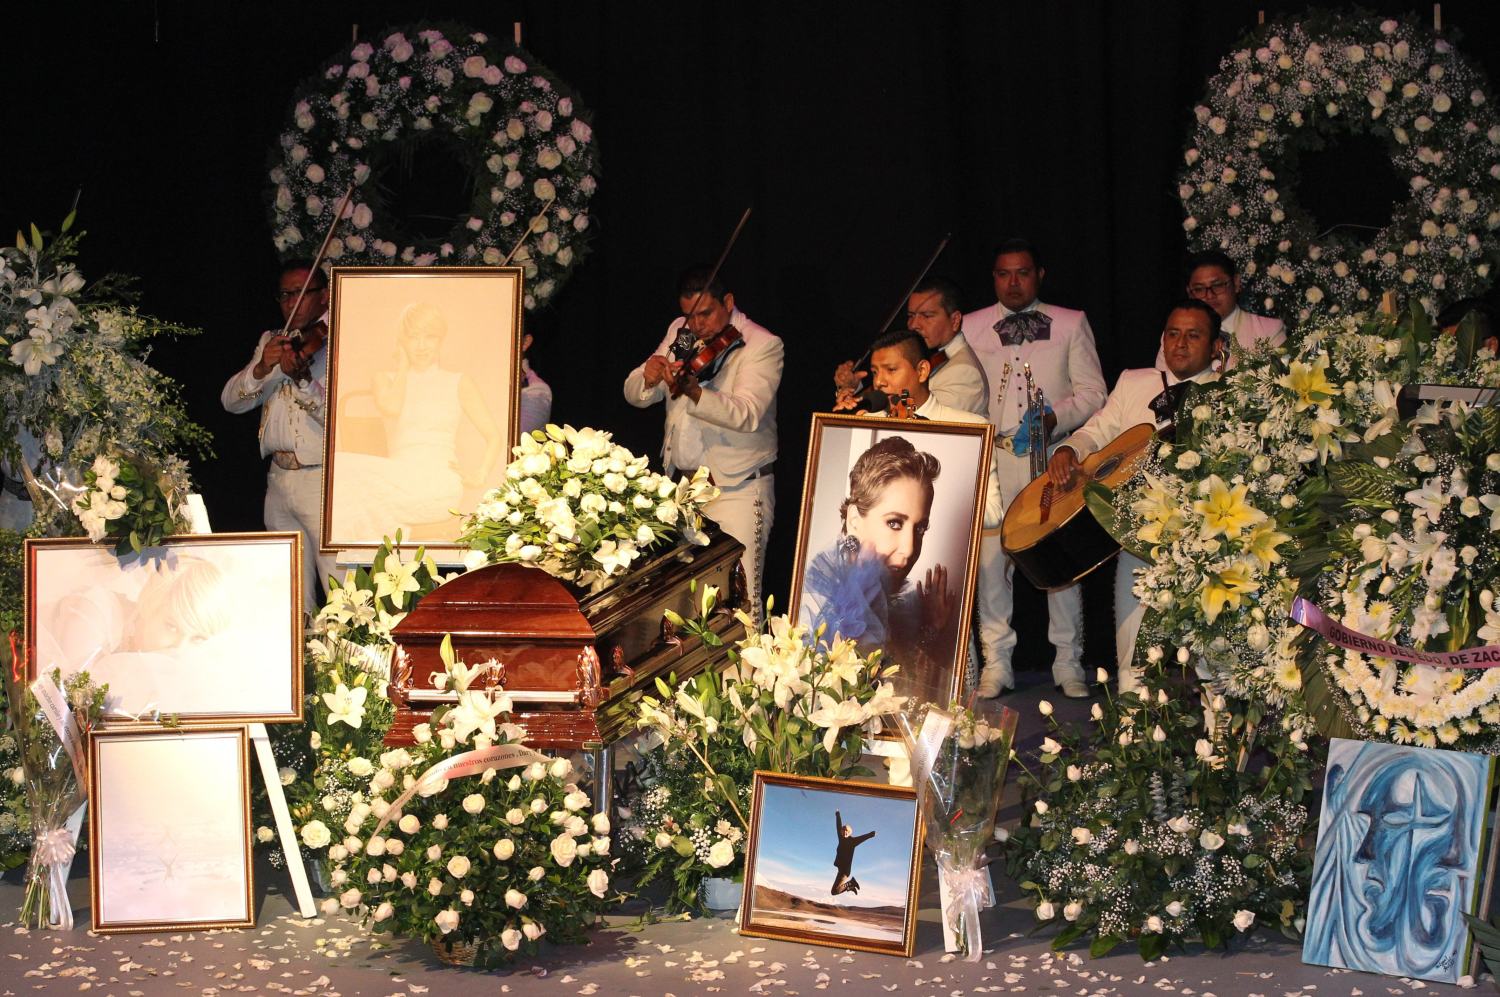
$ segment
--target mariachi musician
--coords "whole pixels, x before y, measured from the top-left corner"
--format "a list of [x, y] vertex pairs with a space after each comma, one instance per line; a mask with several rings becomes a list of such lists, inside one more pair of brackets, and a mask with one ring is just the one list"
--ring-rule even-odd
[[[919, 335], [926, 349], [930, 372], [926, 387], [939, 404], [983, 417], [988, 417], [988, 385], [983, 368], [965, 341], [961, 328], [963, 317], [958, 286], [945, 277], [933, 275], [920, 278], [906, 301], [906, 330]], [[839, 395], [835, 410], [851, 407], [851, 401], [861, 387], [865, 372], [855, 370], [854, 362], [844, 362], [834, 373]]]
[[[964, 316], [964, 336], [985, 369], [990, 389], [990, 417], [996, 428], [995, 462], [1005, 503], [1009, 504], [1032, 479], [1032, 439], [1059, 438], [1082, 424], [1103, 402], [1107, 391], [1089, 322], [1083, 312], [1039, 302], [1038, 295], [1045, 273], [1035, 247], [1023, 239], [1010, 239], [996, 247], [992, 270], [997, 303]], [[1011, 659], [1017, 639], [1012, 623], [1014, 562], [1005, 554], [999, 534], [987, 534], [982, 542], [977, 593], [985, 667], [979, 684], [980, 696], [992, 696], [1015, 685]], [[1082, 598], [1076, 585], [1048, 594], [1048, 636], [1055, 649], [1052, 671], [1055, 683], [1070, 699], [1089, 696], [1082, 667]], [[1031, 371], [1043, 405], [1037, 405], [1024, 371]]]
[[626, 377], [623, 394], [629, 403], [642, 409], [660, 401], [666, 406], [662, 458], [668, 474], [675, 476], [706, 466], [721, 494], [704, 508], [705, 514], [744, 546], [743, 564], [752, 612], [759, 624], [763, 609], [761, 579], [766, 543], [774, 512], [774, 463], [777, 457], [776, 396], [783, 369], [783, 341], [736, 308], [735, 299], [710, 267], [695, 267], [683, 273], [678, 286], [678, 301], [682, 314], [672, 322], [656, 352]]
[[[1169, 435], [1188, 385], [1218, 379], [1211, 366], [1221, 344], [1221, 326], [1215, 310], [1201, 299], [1185, 299], [1174, 307], [1167, 318], [1160, 342], [1166, 369], [1150, 368], [1123, 371], [1103, 407], [1056, 449], [1047, 468], [1054, 485], [1060, 488], [1071, 486], [1081, 460], [1100, 449], [1129, 428], [1144, 423], [1154, 424], [1160, 434]], [[1134, 571], [1148, 567], [1143, 561], [1122, 550], [1116, 563], [1115, 603], [1117, 674], [1121, 694], [1133, 691], [1139, 687], [1140, 671], [1133, 663], [1135, 643], [1145, 612], [1133, 592]]]

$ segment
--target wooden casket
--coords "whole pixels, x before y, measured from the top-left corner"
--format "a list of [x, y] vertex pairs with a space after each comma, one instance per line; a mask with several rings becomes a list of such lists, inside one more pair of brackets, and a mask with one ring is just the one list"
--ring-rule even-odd
[[[389, 693], [397, 714], [385, 742], [392, 745], [413, 743], [413, 727], [429, 720], [434, 709], [458, 697], [434, 687], [432, 677], [444, 671], [439, 651], [444, 635], [451, 635], [455, 656], [472, 666], [493, 658], [502, 664], [497, 681], [513, 699], [513, 721], [528, 729], [528, 744], [544, 750], [596, 750], [634, 729], [633, 704], [661, 678], [685, 679], [725, 656], [724, 648], [709, 648], [696, 639], [680, 640], [663, 613], [670, 608], [685, 618], [694, 617], [704, 585], [718, 586], [720, 594], [710, 625], [727, 645], [744, 637], [744, 626], [732, 615], [735, 608], [747, 609], [741, 560], [742, 544], [706, 523], [711, 542], [706, 546], [683, 543], [644, 559], [607, 589], [593, 595], [535, 569], [515, 564], [491, 565], [462, 575], [428, 594], [392, 631], [396, 646]], [[696, 581], [697, 596], [688, 586]]]

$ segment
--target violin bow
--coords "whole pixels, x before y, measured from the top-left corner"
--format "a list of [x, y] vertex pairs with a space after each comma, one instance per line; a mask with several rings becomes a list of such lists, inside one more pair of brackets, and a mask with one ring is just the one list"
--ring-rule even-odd
[[[925, 278], [934, 264], [951, 240], [951, 232], [944, 235], [905, 293], [901, 297], [887, 319], [878, 328], [876, 338], [884, 334], [886, 330], [906, 306], [910, 297]], [[868, 349], [854, 365], [856, 371], [868, 361], [872, 351]]]
[[[750, 204], [745, 210], [712, 268], [704, 285], [695, 295], [687, 312], [688, 317], [694, 314], [702, 298], [714, 284], [718, 275], [750, 217], [754, 206]], [[672, 390], [672, 397], [678, 397], [678, 392]], [[686, 326], [686, 317], [684, 322]]]
[[320, 247], [301, 285], [293, 307], [288, 314], [281, 335], [286, 336], [290, 330], [291, 322], [303, 301], [310, 282], [314, 274], [318, 272], [324, 256], [353, 194], [355, 184], [351, 181], [334, 214], [334, 218], [327, 231]]
[[555, 202], [555, 197], [548, 199], [541, 210], [532, 220], [512, 248], [499, 265], [504, 266], [508, 265], [524, 244], [535, 229], [536, 223], [544, 218], [550, 210]]

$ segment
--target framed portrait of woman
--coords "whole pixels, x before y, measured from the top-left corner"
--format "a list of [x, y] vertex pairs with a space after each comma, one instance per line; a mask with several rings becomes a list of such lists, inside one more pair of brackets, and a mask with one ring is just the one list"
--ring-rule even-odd
[[864, 655], [882, 649], [884, 660], [901, 666], [893, 680], [899, 694], [938, 699], [959, 695], [968, 652], [981, 529], [983, 525], [993, 427], [986, 423], [960, 423], [819, 414], [813, 416], [791, 596], [791, 616], [813, 630], [823, 626], [825, 640], [841, 637], [855, 641]]
[[522, 270], [515, 267], [336, 267], [332, 268], [321, 548], [323, 552], [372, 550], [400, 530], [405, 541], [421, 544], [440, 558], [458, 552], [459, 512], [474, 508], [483, 492], [497, 482], [517, 435], [521, 362]]
[[25, 615], [27, 682], [58, 669], [65, 678], [85, 669], [95, 682], [110, 686], [104, 708], [107, 721], [150, 723], [157, 717], [175, 717], [182, 725], [301, 722], [303, 715], [302, 536], [294, 532], [180, 535], [122, 557], [111, 546], [92, 543], [86, 538], [43, 538], [26, 540]]

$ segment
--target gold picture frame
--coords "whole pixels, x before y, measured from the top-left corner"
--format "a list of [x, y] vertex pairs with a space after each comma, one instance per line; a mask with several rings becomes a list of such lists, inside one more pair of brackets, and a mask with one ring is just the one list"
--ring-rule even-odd
[[174, 729], [137, 727], [93, 731], [89, 745], [91, 919], [94, 932], [112, 933], [254, 927], [255, 921], [247, 728], [239, 726]]
[[320, 552], [373, 551], [400, 529], [404, 542], [423, 546], [440, 560], [460, 554], [458, 512], [475, 507], [484, 491], [500, 482], [518, 433], [521, 379], [523, 272], [519, 267], [471, 266], [439, 267], [332, 267]]
[[[738, 918], [740, 934], [909, 957], [914, 951], [923, 839], [922, 819], [913, 787], [757, 771], [754, 776], [750, 826], [745, 848], [744, 896]], [[827, 850], [812, 844], [827, 839]], [[868, 870], [860, 883], [860, 869]], [[823, 826], [833, 820], [833, 831]]]
[[[901, 666], [893, 679], [897, 693], [945, 702], [960, 697], [968, 654], [985, 507], [993, 431], [991, 424], [897, 419], [818, 413], [813, 415], [800, 510], [789, 610], [792, 619], [800, 623], [830, 622], [824, 639], [832, 640], [835, 630], [861, 643], [861, 653], [884, 649], [884, 660]], [[863, 543], [843, 533], [842, 509], [859, 456], [891, 437], [904, 438], [917, 451], [932, 455], [940, 465], [928, 507], [928, 528], [899, 588], [892, 591], [888, 578], [880, 582], [886, 601], [877, 607], [872, 600], [867, 617], [844, 629], [821, 613], [821, 587], [851, 582], [855, 558], [881, 560], [875, 543]], [[947, 573], [947, 588], [958, 592], [944, 626], [936, 633], [914, 623], [913, 605], [921, 597], [916, 587], [938, 566]], [[858, 600], [844, 599], [836, 603], [846, 609]], [[867, 627], [858, 637], [848, 630]]]
[[233, 723], [299, 723], [303, 720], [302, 537], [298, 531], [175, 535], [137, 554], [118, 557], [113, 548], [81, 537], [26, 539], [24, 593], [27, 682], [58, 667], [65, 676], [87, 669], [96, 682], [111, 684], [104, 720], [109, 723], [150, 723], [156, 716], [171, 716], [185, 726]]

